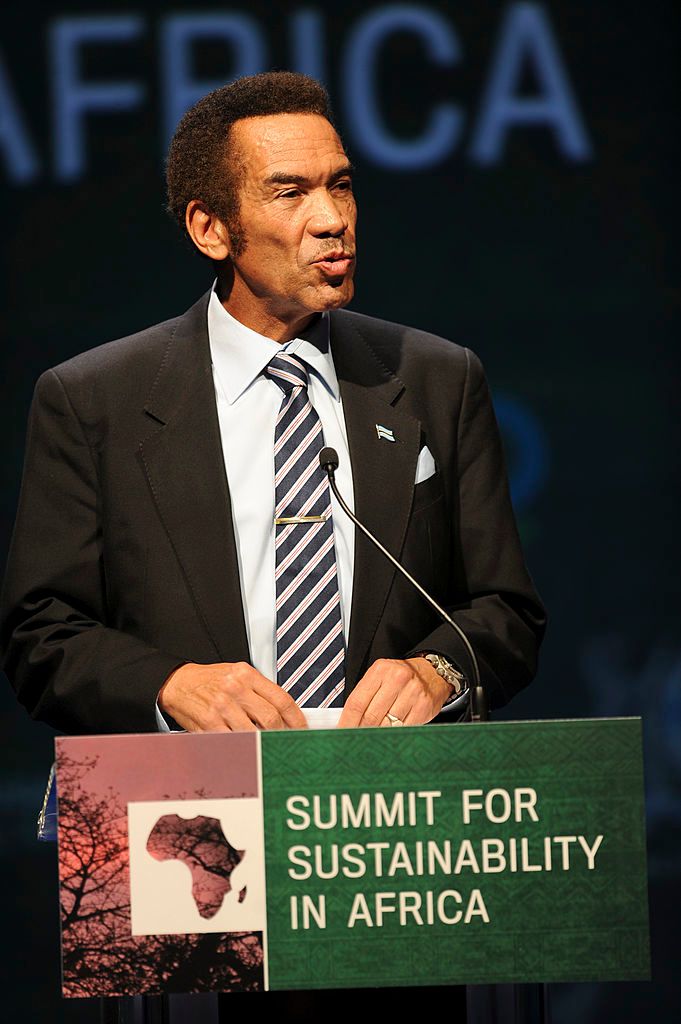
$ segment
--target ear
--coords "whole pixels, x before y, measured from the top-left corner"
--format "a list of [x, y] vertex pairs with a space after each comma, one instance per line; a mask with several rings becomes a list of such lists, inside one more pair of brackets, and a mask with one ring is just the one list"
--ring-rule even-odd
[[215, 261], [223, 261], [230, 255], [229, 236], [226, 226], [216, 215], [209, 212], [199, 200], [191, 200], [187, 206], [185, 218], [187, 232], [198, 250], [204, 255]]

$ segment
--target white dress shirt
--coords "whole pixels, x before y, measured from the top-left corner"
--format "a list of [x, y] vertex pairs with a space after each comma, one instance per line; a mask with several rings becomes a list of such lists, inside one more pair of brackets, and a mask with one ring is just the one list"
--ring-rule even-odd
[[[344, 417], [338, 381], [330, 349], [328, 314], [322, 315], [305, 334], [282, 345], [244, 326], [225, 310], [214, 289], [208, 306], [208, 330], [223, 454], [230, 494], [245, 620], [252, 663], [265, 677], [276, 682], [276, 618], [274, 496], [274, 433], [283, 395], [277, 383], [262, 372], [274, 355], [287, 351], [304, 361], [309, 371], [308, 396], [320, 419], [324, 435], [324, 444], [335, 448], [340, 458], [336, 477], [340, 491], [354, 510], [351, 468]], [[354, 526], [332, 497], [332, 512], [342, 617], [346, 641], [349, 623], [354, 561]]]
[[[308, 394], [322, 425], [325, 445], [335, 448], [340, 458], [336, 478], [339, 490], [354, 512], [353, 482], [342, 401], [331, 351], [328, 314], [321, 315], [303, 337], [281, 344], [246, 327], [226, 311], [213, 288], [208, 307], [208, 333], [223, 456], [230, 495], [244, 614], [252, 665], [267, 678], [276, 682], [276, 614], [274, 496], [274, 426], [284, 396], [277, 383], [262, 372], [274, 355], [288, 351], [305, 362], [309, 375]], [[354, 562], [354, 526], [331, 495], [341, 612], [346, 644], [350, 618]], [[160, 730], [168, 728], [157, 706], [157, 719]]]

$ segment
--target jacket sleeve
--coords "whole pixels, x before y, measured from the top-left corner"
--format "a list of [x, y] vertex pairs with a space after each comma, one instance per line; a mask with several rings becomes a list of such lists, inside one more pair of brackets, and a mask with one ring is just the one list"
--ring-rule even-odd
[[25, 461], [17, 518], [5, 575], [1, 606], [0, 632], [3, 666], [22, 703], [34, 717], [68, 733], [156, 731], [155, 700], [163, 681], [182, 660], [161, 652], [137, 638], [107, 625], [106, 585], [102, 557], [101, 501], [95, 456], [57, 372], [48, 370], [37, 383], [30, 414]]
[[[453, 515], [453, 598], [446, 610], [466, 636], [475, 654], [489, 707], [499, 707], [530, 682], [536, 673], [538, 651], [546, 624], [544, 608], [526, 568], [510, 497], [502, 444], [483, 368], [478, 358], [467, 349], [467, 370], [459, 418], [455, 461], [447, 470], [451, 478], [450, 497]], [[441, 624], [409, 652], [410, 657], [420, 650], [441, 653], [463, 671], [470, 683], [475, 675], [464, 643], [448, 624]]]

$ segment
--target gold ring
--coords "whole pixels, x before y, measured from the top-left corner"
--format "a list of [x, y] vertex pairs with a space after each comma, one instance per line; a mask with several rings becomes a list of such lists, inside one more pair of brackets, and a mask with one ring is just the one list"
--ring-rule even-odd
[[404, 724], [402, 720], [395, 716], [390, 714], [391, 713], [386, 713], [386, 716], [388, 719], [391, 727], [402, 727]]

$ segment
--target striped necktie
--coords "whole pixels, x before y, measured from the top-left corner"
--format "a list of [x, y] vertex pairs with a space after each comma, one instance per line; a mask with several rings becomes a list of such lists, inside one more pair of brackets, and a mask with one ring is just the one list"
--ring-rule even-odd
[[319, 452], [324, 446], [322, 425], [308, 398], [308, 375], [306, 365], [294, 355], [283, 353], [272, 358], [265, 371], [281, 388], [283, 397], [275, 428], [274, 449], [275, 490], [275, 549], [277, 681], [300, 706], [339, 707], [343, 704], [345, 650], [337, 573], [329, 482], [319, 463]]

